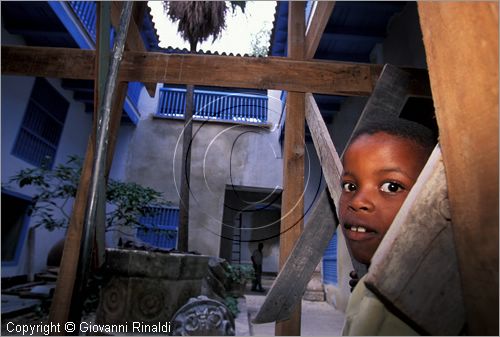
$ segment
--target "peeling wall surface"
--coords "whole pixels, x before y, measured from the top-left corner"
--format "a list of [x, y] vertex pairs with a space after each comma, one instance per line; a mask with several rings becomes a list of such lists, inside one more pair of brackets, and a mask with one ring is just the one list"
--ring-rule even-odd
[[[282, 186], [282, 162], [278, 131], [276, 127], [281, 113], [281, 105], [276, 92], [270, 92], [268, 120], [272, 124], [270, 128], [254, 126], [195, 121], [193, 127], [193, 138], [191, 150], [191, 162], [189, 228], [189, 249], [208, 255], [219, 256], [225, 190], [227, 185], [233, 185], [272, 189]], [[129, 145], [126, 174], [127, 180], [155, 188], [163, 193], [165, 198], [175, 205], [179, 205], [179, 192], [180, 188], [183, 121], [154, 118], [153, 115], [157, 108], [158, 93], [154, 98], [141, 96], [140, 108], [142, 116]]]

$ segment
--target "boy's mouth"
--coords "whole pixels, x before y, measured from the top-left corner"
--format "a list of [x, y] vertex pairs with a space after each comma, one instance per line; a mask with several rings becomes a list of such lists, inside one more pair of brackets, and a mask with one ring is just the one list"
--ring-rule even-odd
[[375, 231], [364, 225], [356, 225], [345, 223], [344, 226], [345, 229], [352, 232], [367, 233], [375, 233]]

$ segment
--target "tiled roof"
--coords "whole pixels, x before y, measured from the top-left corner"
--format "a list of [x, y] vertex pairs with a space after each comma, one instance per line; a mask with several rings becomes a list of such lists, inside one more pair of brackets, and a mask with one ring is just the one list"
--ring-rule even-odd
[[[247, 53], [243, 54], [237, 53], [236, 54], [230, 53], [229, 54], [225, 52], [220, 53], [217, 51], [213, 52], [209, 50], [205, 51], [202, 49], [198, 49], [195, 54], [204, 55], [218, 55], [223, 56], [244, 57], [263, 57], [265, 56], [247, 54]], [[165, 48], [159, 47], [154, 50], [152, 50], [156, 52], [181, 54], [187, 54], [191, 52], [186, 48], [175, 48], [171, 46]]]

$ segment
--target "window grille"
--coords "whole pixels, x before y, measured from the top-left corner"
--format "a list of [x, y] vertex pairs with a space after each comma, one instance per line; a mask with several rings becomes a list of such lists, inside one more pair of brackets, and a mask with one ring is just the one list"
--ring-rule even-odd
[[66, 117], [69, 104], [67, 100], [43, 78], [37, 78], [34, 85], [24, 116], [23, 121], [15, 142], [12, 154], [35, 166], [40, 166], [45, 159], [48, 168], [52, 168]]
[[166, 249], [172, 249], [177, 247], [177, 237], [179, 218], [179, 208], [149, 207], [150, 214], [146, 216], [141, 217], [140, 222], [143, 227], [137, 228], [137, 238], [153, 246]]
[[[235, 122], [263, 124], [267, 123], [268, 105], [268, 96], [249, 94], [235, 94], [220, 92], [215, 92], [200, 90], [195, 90], [194, 97], [194, 114], [193, 118], [196, 120], [208, 120], [231, 121]], [[186, 93], [186, 89], [165, 88], [161, 88], [160, 92], [158, 108], [156, 115], [160, 117], [177, 118], [182, 119], [184, 116]]]
[[337, 285], [338, 280], [337, 271], [337, 233], [335, 233], [330, 241], [323, 257], [323, 279], [325, 284], [330, 284]]

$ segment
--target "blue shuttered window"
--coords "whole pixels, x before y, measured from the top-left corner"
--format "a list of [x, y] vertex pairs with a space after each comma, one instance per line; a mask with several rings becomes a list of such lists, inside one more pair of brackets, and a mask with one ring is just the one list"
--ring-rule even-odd
[[67, 100], [43, 78], [37, 78], [34, 85], [25, 113], [21, 126], [12, 151], [13, 155], [35, 166], [40, 166], [44, 160], [47, 160], [47, 168], [52, 168], [65, 121], [69, 104]]
[[[232, 94], [199, 90], [195, 90], [194, 97], [194, 120], [210, 120], [229, 121], [247, 123], [265, 124], [267, 122], [268, 106], [268, 97], [263, 95], [243, 94]], [[182, 89], [166, 88], [160, 88], [160, 94], [158, 108], [156, 116], [160, 117], [177, 118], [183, 118], [185, 108], [186, 90]]]
[[177, 237], [179, 218], [179, 208], [150, 207], [151, 214], [141, 217], [140, 222], [143, 226], [143, 227], [137, 229], [137, 238], [144, 242], [145, 242], [156, 247], [167, 249], [172, 249], [177, 247]]
[[330, 284], [337, 285], [338, 281], [337, 270], [337, 233], [335, 233], [330, 241], [323, 257], [323, 280], [325, 284]]

